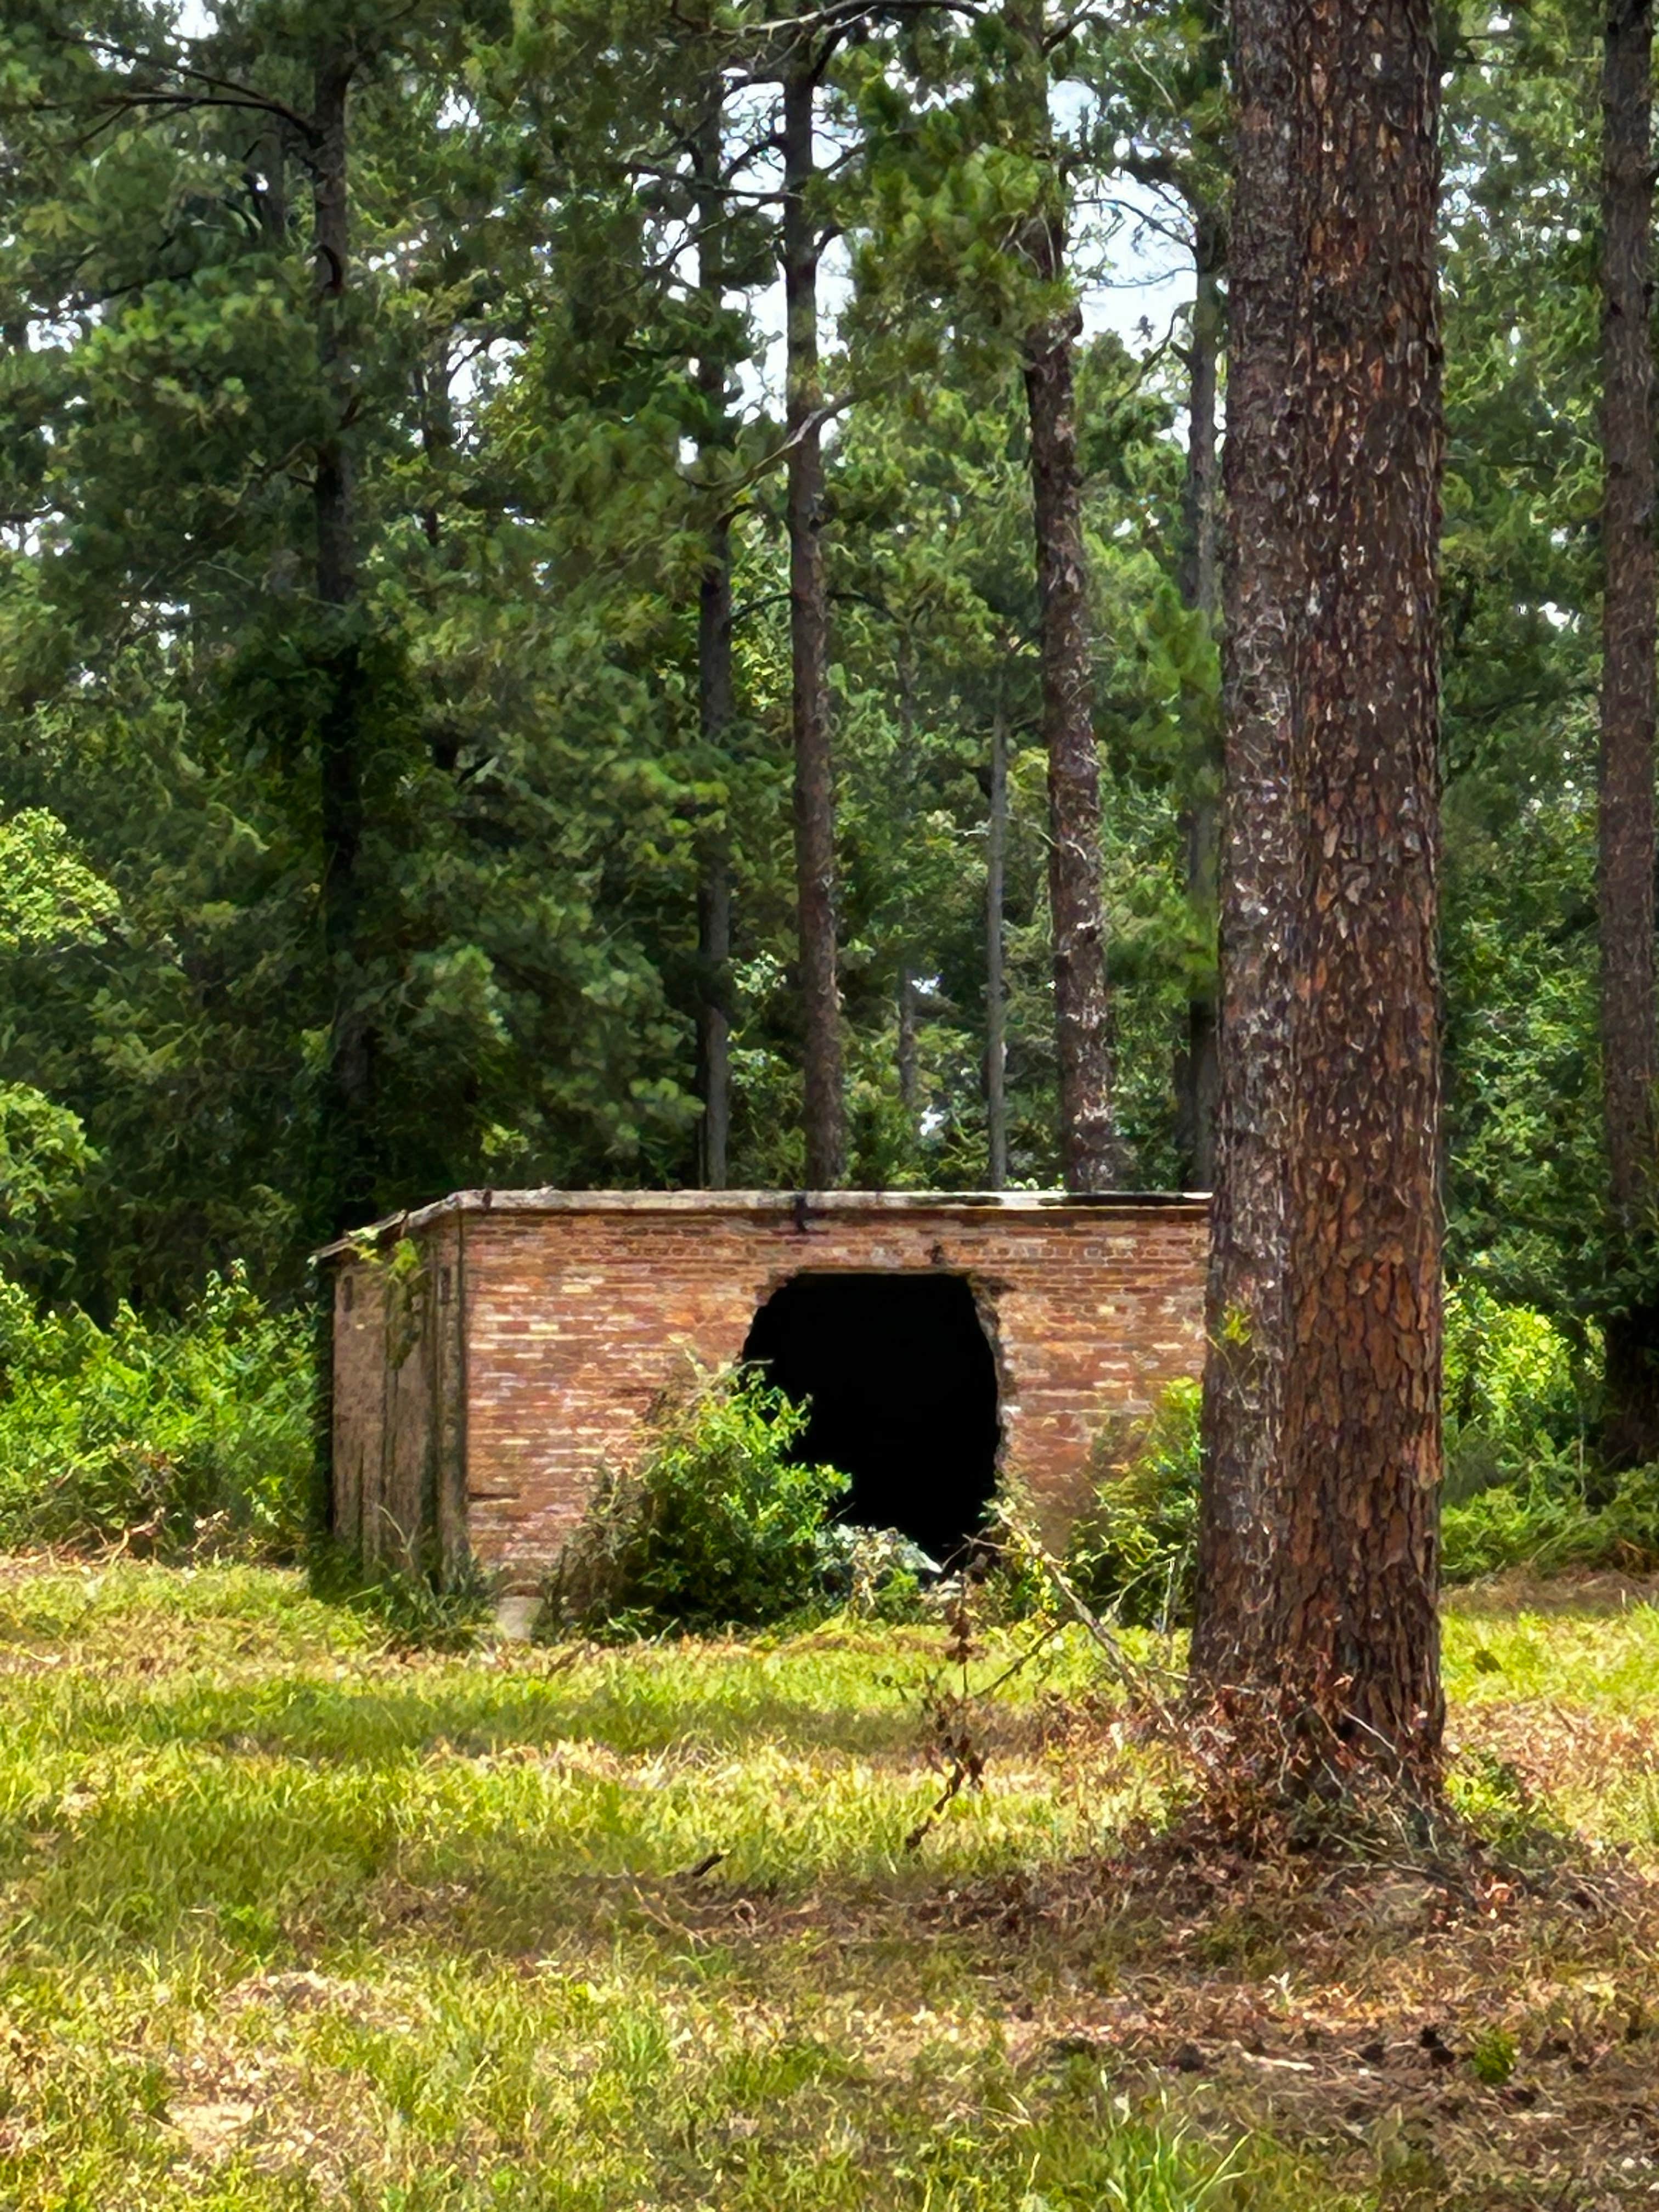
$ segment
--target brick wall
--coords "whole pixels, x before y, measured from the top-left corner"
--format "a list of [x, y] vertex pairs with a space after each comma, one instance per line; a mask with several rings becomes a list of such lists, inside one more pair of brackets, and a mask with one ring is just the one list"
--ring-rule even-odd
[[433, 1221], [400, 1252], [395, 1239], [366, 1256], [349, 1249], [337, 1256], [333, 1298], [332, 1532], [369, 1564], [410, 1568], [433, 1558], [459, 1559], [466, 1543], [463, 1313], [459, 1263], [464, 1216]]
[[[388, 1316], [371, 1282], [348, 1316], [340, 1310], [347, 1278], [385, 1273], [343, 1255], [337, 1297], [336, 1518], [359, 1529], [371, 1557], [410, 1549], [410, 1530], [432, 1528], [451, 1560], [465, 1543], [512, 1583], [534, 1585], [581, 1511], [599, 1463], [624, 1464], [639, 1442], [641, 1418], [689, 1354], [710, 1365], [738, 1358], [757, 1309], [773, 1291], [800, 1271], [949, 1270], [969, 1280], [997, 1359], [1002, 1425], [1001, 1468], [1030, 1492], [1051, 1534], [1059, 1534], [1081, 1500], [1090, 1439], [1108, 1419], [1145, 1413], [1164, 1383], [1200, 1368], [1206, 1212], [1202, 1200], [1062, 1201], [1021, 1194], [979, 1202], [914, 1194], [824, 1197], [800, 1212], [790, 1198], [762, 1194], [466, 1194], [386, 1229], [418, 1243], [425, 1260], [416, 1316]], [[385, 1346], [377, 1395], [373, 1345]]]

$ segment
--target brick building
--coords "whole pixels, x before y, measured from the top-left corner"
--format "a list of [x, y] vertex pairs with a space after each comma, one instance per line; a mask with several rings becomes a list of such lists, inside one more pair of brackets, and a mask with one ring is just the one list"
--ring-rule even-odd
[[853, 1475], [852, 1518], [902, 1528], [941, 1557], [970, 1533], [999, 1480], [1012, 1478], [1056, 1534], [1081, 1502], [1091, 1440], [1106, 1422], [1145, 1413], [1166, 1382], [1199, 1370], [1206, 1209], [1201, 1196], [998, 1194], [463, 1192], [327, 1249], [333, 1284], [332, 1508], [337, 1533], [373, 1560], [453, 1565], [470, 1553], [514, 1587], [533, 1588], [580, 1516], [599, 1465], [626, 1463], [652, 1402], [692, 1358], [706, 1365], [751, 1357], [814, 1409], [805, 1449]]

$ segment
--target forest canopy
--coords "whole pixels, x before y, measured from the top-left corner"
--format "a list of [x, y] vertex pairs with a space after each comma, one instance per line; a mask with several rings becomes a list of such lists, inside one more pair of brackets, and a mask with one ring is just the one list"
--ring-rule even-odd
[[[336, 1225], [471, 1184], [674, 1185], [705, 1178], [710, 1036], [727, 1056], [724, 1180], [790, 1188], [805, 1180], [791, 640], [793, 463], [809, 436], [821, 450], [822, 687], [833, 767], [833, 940], [851, 1184], [1051, 1185], [1061, 1172], [1042, 627], [1033, 546], [1028, 334], [1082, 311], [1073, 353], [1115, 1181], [1125, 1188], [1202, 1184], [1194, 1070], [1212, 997], [1219, 704], [1213, 462], [1226, 223], [1226, 100], [1213, 11], [1124, 3], [1039, 34], [1036, 84], [1016, 66], [1031, 9], [829, 8], [815, 15], [806, 174], [784, 188], [790, 54], [764, 10], [736, 4], [686, 18], [644, 0], [76, 7], [29, 0], [9, 11], [0, 82], [0, 1127], [5, 1269], [41, 1296], [179, 1307], [238, 1260], [267, 1292], [296, 1289], [306, 1249]], [[1604, 1276], [1596, 1000], [1595, 763], [1600, 651], [1596, 29], [1580, 11], [1547, 5], [1443, 20], [1443, 961], [1449, 1272], [1591, 1342]], [[1156, 325], [1107, 308], [1136, 236], [1189, 274]], [[815, 386], [784, 365], [789, 253], [816, 276]], [[708, 711], [711, 547], [725, 559], [730, 696]]]

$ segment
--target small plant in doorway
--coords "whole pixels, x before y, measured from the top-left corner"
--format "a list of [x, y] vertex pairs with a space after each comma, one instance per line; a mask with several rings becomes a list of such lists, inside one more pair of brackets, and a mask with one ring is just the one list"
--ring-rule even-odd
[[940, 1572], [938, 1563], [899, 1529], [835, 1523], [826, 1526], [818, 1538], [820, 1584], [829, 1600], [854, 1618], [899, 1623], [922, 1617], [929, 1609], [926, 1601]]
[[808, 1424], [809, 1410], [769, 1385], [753, 1366], [709, 1372], [690, 1365], [685, 1375], [653, 1408], [644, 1447], [629, 1469], [603, 1471], [584, 1520], [566, 1548], [545, 1593], [538, 1633], [619, 1637], [766, 1626], [803, 1609], [819, 1591], [823, 1539], [848, 1479], [831, 1467], [798, 1463], [792, 1455]]

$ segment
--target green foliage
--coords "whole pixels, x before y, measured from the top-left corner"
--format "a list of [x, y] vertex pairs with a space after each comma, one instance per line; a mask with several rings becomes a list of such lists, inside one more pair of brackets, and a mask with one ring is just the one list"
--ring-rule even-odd
[[[1638, 1572], [1659, 1561], [1659, 1468], [1636, 1469], [1607, 1486], [1583, 1450], [1589, 1382], [1575, 1342], [1543, 1312], [1503, 1303], [1480, 1287], [1464, 1284], [1447, 1293], [1445, 1377], [1447, 1482], [1442, 1515], [1442, 1575], [1451, 1584], [1524, 1565], [1543, 1573], [1615, 1566]], [[1164, 1626], [1188, 1619], [1192, 1603], [1200, 1478], [1200, 1386], [1185, 1382], [1171, 1386], [1149, 1423], [1127, 1438], [1113, 1429], [1097, 1440], [1091, 1503], [1074, 1529], [1066, 1562], [1082, 1595], [1129, 1623]]]
[[1469, 2065], [1476, 2078], [1488, 2087], [1503, 2087], [1513, 2075], [1518, 2054], [1515, 2036], [1501, 2027], [1488, 2026], [1479, 2031], [1469, 2053]]
[[1165, 1390], [1152, 1416], [1127, 1439], [1112, 1429], [1096, 1439], [1091, 1498], [1072, 1534], [1065, 1565], [1079, 1593], [1091, 1604], [1127, 1624], [1167, 1628], [1190, 1617], [1195, 1577], [1199, 1498], [1200, 1387], [1194, 1382], [1179, 1380]]
[[1640, 1573], [1659, 1565], [1659, 1465], [1634, 1469], [1620, 1475], [1601, 1503], [1588, 1494], [1584, 1478], [1572, 1464], [1557, 1462], [1540, 1468], [1522, 1483], [1491, 1486], [1462, 1503], [1447, 1504], [1442, 1517], [1442, 1570], [1444, 1581], [1454, 1584], [1522, 1565], [1545, 1575], [1569, 1570], [1617, 1569]]
[[1659, 1468], [1635, 1469], [1608, 1481], [1585, 1450], [1594, 1400], [1581, 1344], [1542, 1311], [1503, 1302], [1479, 1285], [1463, 1283], [1449, 1291], [1446, 1304], [1445, 1400], [1446, 1485], [1442, 1517], [1442, 1571], [1449, 1583], [1524, 1565], [1541, 1573], [1609, 1567], [1639, 1571], [1659, 1560]]
[[87, 866], [76, 851], [62, 823], [43, 809], [24, 810], [0, 824], [0, 955], [55, 947], [95, 939], [119, 912], [117, 895]]
[[[1536, 1796], [1514, 1764], [1481, 1746], [1461, 1754], [1453, 1763], [1448, 1777], [1449, 1796], [1457, 1813], [1489, 1843], [1511, 1855], [1544, 1840], [1545, 1832]], [[1481, 1672], [1498, 1672], [1499, 1663], [1483, 1644], [1474, 1654]]]
[[1451, 1285], [1446, 1295], [1444, 1349], [1445, 1497], [1449, 1504], [1462, 1502], [1497, 1481], [1528, 1480], [1540, 1468], [1579, 1446], [1587, 1424], [1586, 1384], [1580, 1351], [1562, 1328], [1543, 1312], [1502, 1302], [1477, 1283]]
[[226, 1278], [213, 1277], [178, 1321], [147, 1321], [123, 1304], [106, 1329], [79, 1310], [40, 1315], [21, 1286], [0, 1278], [0, 1544], [94, 1547], [119, 1540], [167, 1554], [204, 1546], [246, 1547], [265, 1554], [291, 1555], [301, 1542], [310, 1462], [313, 1378], [304, 1316], [268, 1309], [236, 1268]]
[[64, 1221], [90, 1164], [91, 1153], [80, 1118], [29, 1085], [0, 1081], [0, 1266], [15, 1271], [40, 1268], [60, 1254]]
[[752, 1371], [738, 1369], [693, 1378], [658, 1402], [641, 1455], [629, 1471], [605, 1470], [581, 1527], [566, 1548], [544, 1608], [547, 1626], [615, 1633], [762, 1626], [799, 1611], [818, 1594], [823, 1540], [830, 1510], [848, 1487], [847, 1478], [831, 1468], [797, 1463], [791, 1455], [810, 1415]]
[[[100, 942], [119, 914], [115, 891], [88, 866], [59, 819], [43, 809], [32, 807], [0, 822], [0, 988], [27, 1000], [53, 973], [55, 955]], [[66, 1255], [68, 1218], [94, 1157], [79, 1115], [30, 1083], [0, 1079], [0, 1268], [39, 1279]]]

